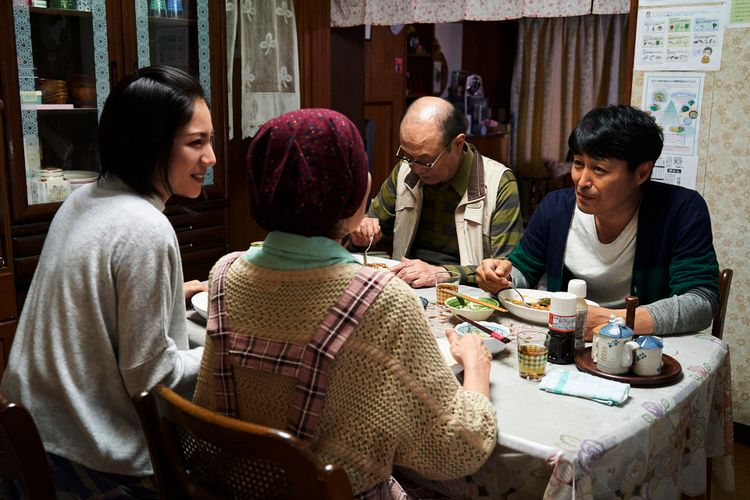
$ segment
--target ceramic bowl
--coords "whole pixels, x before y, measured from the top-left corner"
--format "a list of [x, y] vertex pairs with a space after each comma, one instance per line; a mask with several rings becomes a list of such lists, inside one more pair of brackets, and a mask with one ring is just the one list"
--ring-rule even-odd
[[208, 303], [208, 292], [203, 291], [196, 294], [191, 297], [191, 302], [195, 311], [199, 313], [202, 317], [207, 319]]
[[[476, 321], [480, 321], [488, 319], [494, 311], [493, 309], [470, 302], [466, 302], [462, 305], [460, 300], [456, 297], [452, 297], [445, 301], [445, 305], [450, 309], [451, 313], [455, 316], [459, 314], [469, 319]], [[495, 306], [499, 305], [498, 301], [489, 297], [477, 297], [482, 301]]]
[[[500, 291], [498, 295], [501, 304], [513, 315], [528, 322], [543, 325], [548, 325], [549, 319], [549, 308], [545, 309], [535, 309], [524, 306], [526, 305], [514, 303], [521, 300], [520, 296], [511, 288]], [[523, 295], [527, 302], [533, 303], [543, 298], [551, 298], [551, 292], [545, 290], [527, 289], [519, 288], [518, 291]], [[597, 303], [587, 299], [586, 302], [590, 305], [598, 306]]]
[[[474, 334], [480, 336], [483, 340], [485, 346], [490, 353], [494, 355], [502, 351], [506, 348], [506, 344], [492, 337], [488, 334], [478, 329], [474, 326], [464, 321], [455, 327], [455, 331], [460, 335]], [[508, 337], [510, 333], [509, 329], [506, 327], [497, 323], [486, 321], [479, 321], [478, 323], [497, 332], [502, 335]]]

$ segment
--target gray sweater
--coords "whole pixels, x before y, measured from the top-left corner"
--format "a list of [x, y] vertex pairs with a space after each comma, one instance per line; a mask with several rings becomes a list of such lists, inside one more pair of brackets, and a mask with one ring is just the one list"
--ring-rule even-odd
[[99, 471], [137, 476], [153, 473], [144, 437], [130, 397], [161, 382], [189, 396], [194, 388], [203, 348], [188, 350], [182, 271], [177, 238], [163, 211], [161, 199], [139, 196], [117, 180], [80, 187], [63, 204], [51, 224], [19, 322], [10, 357], [0, 388], [5, 396], [28, 407], [35, 420], [47, 451]]

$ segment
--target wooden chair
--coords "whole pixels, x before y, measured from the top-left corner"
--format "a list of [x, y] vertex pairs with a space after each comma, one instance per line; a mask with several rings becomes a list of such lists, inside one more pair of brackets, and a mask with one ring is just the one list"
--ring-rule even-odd
[[723, 330], [726, 312], [731, 286], [733, 274], [733, 269], [727, 268], [720, 271], [719, 284], [720, 299], [719, 306], [714, 317], [712, 325], [712, 335], [720, 339], [723, 339]]
[[23, 481], [26, 498], [30, 500], [47, 500], [56, 498], [54, 486], [50, 467], [45, 450], [32, 416], [26, 408], [8, 401], [0, 394], [0, 479]]
[[343, 469], [330, 465], [322, 466], [303, 442], [285, 432], [223, 416], [187, 401], [168, 388], [161, 385], [134, 398], [135, 403], [147, 440], [160, 497], [165, 499], [182, 498], [220, 499], [229, 498], [267, 499], [296, 498], [337, 500], [352, 498], [351, 486]]

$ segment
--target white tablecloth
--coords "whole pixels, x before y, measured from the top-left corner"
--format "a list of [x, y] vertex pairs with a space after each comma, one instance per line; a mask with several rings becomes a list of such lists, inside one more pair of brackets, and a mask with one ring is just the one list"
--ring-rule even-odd
[[[664, 387], [631, 388], [629, 401], [617, 408], [583, 399], [538, 391], [538, 383], [519, 378], [516, 366], [516, 345], [513, 341], [492, 362], [490, 397], [496, 408], [499, 428], [498, 446], [486, 464], [471, 478], [479, 487], [481, 498], [593, 498], [634, 497], [667, 499], [680, 497], [681, 492], [696, 496], [706, 490], [706, 457], [728, 457], [732, 449], [732, 407], [730, 369], [728, 345], [707, 333], [664, 337], [665, 352], [680, 362], [683, 372], [680, 381]], [[435, 336], [443, 337], [446, 328], [457, 324], [446, 308], [435, 305], [435, 290], [428, 288], [414, 291], [432, 301], [426, 311]], [[544, 327], [525, 323], [507, 314], [494, 313], [490, 320], [509, 326], [513, 340], [519, 331], [530, 329], [546, 331]], [[716, 460], [727, 488], [733, 488], [733, 471], [730, 460]], [[204, 343], [205, 327], [188, 320], [191, 343]], [[575, 365], [548, 365], [548, 369], [576, 370]], [[462, 287], [461, 291], [481, 296], [480, 290]]]

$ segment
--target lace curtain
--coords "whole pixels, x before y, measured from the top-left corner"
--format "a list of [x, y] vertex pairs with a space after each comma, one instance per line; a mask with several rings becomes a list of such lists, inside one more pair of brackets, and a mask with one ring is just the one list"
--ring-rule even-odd
[[[268, 119], [300, 107], [299, 83], [298, 79], [299, 71], [296, 28], [292, 0], [227, 0], [226, 7], [228, 54], [232, 54], [238, 35], [241, 67], [241, 114], [242, 138], [253, 136]], [[227, 67], [229, 114], [231, 118], [232, 95], [235, 90], [232, 85], [235, 57], [228, 57]], [[234, 134], [232, 121], [230, 117], [230, 140]]]
[[385, 25], [419, 23], [447, 23], [465, 20], [482, 21], [513, 19], [525, 17], [566, 17], [590, 14], [616, 14], [629, 12], [630, 0], [592, 0], [572, 0], [381, 0], [331, 0], [331, 26], [340, 27], [363, 25]]

